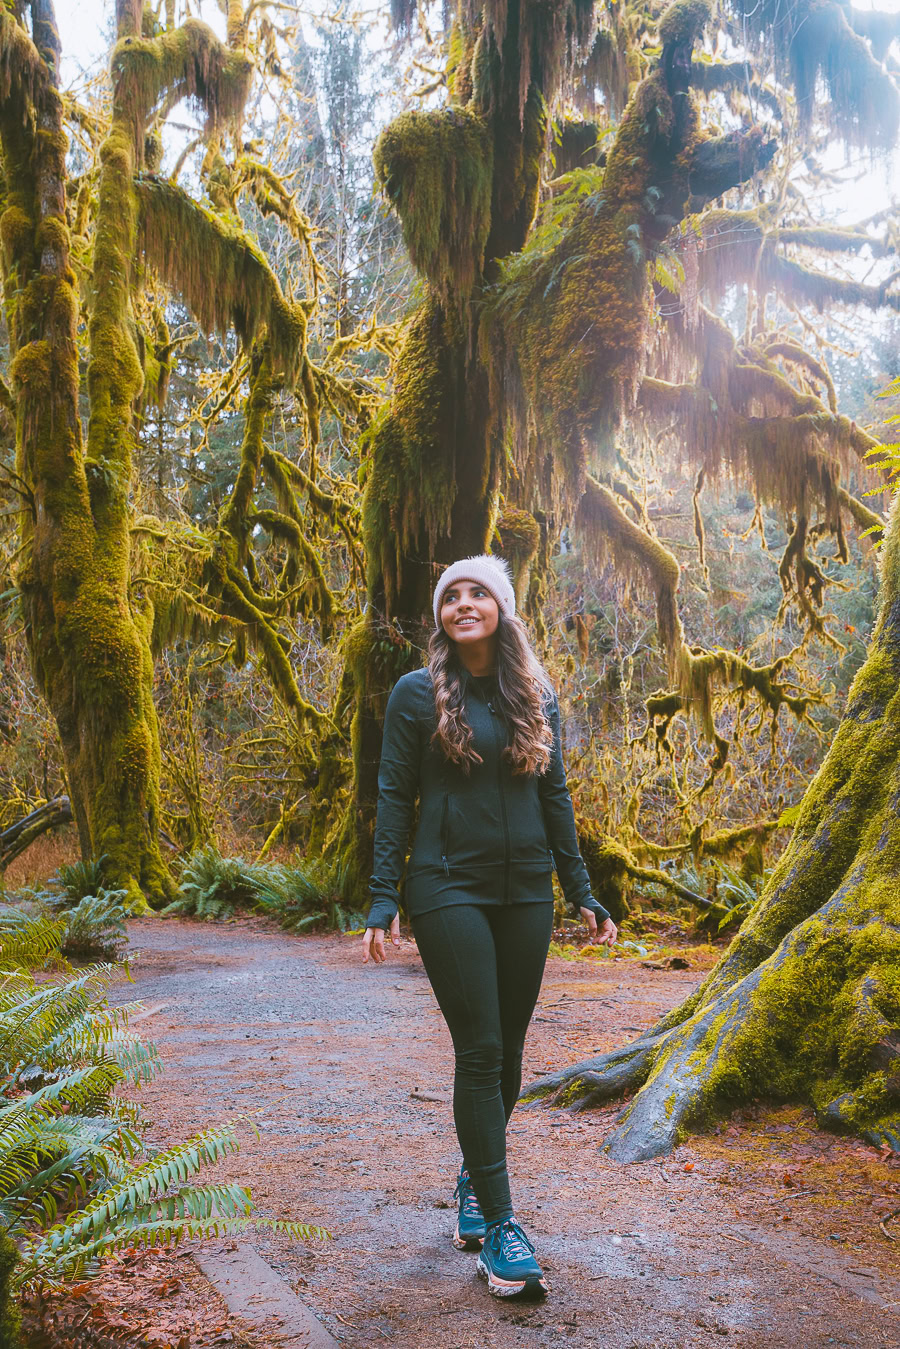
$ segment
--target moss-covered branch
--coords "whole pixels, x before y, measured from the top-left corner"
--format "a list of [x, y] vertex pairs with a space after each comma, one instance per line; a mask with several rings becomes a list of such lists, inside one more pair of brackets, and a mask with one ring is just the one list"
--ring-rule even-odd
[[321, 564], [303, 537], [300, 517], [282, 470], [274, 463], [269, 464], [270, 480], [283, 508], [280, 512], [261, 510], [253, 505], [264, 454], [264, 435], [271, 413], [276, 389], [267, 345], [254, 349], [249, 393], [247, 398], [240, 464], [235, 484], [220, 513], [214, 548], [206, 567], [205, 586], [223, 613], [242, 627], [252, 647], [260, 654], [272, 683], [287, 709], [301, 722], [319, 722], [324, 715], [302, 696], [288, 658], [291, 642], [276, 630], [277, 618], [297, 611], [299, 590], [291, 595], [264, 595], [254, 583], [255, 567], [252, 555], [252, 533], [257, 523], [288, 544], [295, 557], [302, 558], [311, 570], [311, 584], [303, 590], [310, 610], [314, 609], [327, 624], [332, 614], [332, 598], [321, 570]]
[[[817, 112], [848, 142], [875, 148], [894, 144], [900, 115], [900, 99], [896, 85], [881, 61], [896, 28], [887, 16], [873, 22], [860, 10], [842, 4], [837, 0], [796, 0], [786, 9], [776, 0], [763, 0], [749, 8], [740, 0], [729, 0], [729, 6], [743, 25], [743, 31], [757, 47], [774, 53], [779, 65], [792, 81], [801, 129], [808, 129]], [[826, 83], [829, 97], [825, 105], [816, 97], [818, 81]]]
[[576, 525], [590, 553], [598, 559], [613, 558], [618, 569], [633, 572], [652, 588], [656, 599], [658, 639], [666, 653], [675, 690], [648, 698], [649, 731], [654, 731], [660, 743], [665, 743], [670, 722], [679, 711], [691, 712], [716, 746], [716, 756], [706, 783], [724, 762], [729, 744], [717, 733], [713, 718], [713, 694], [720, 687], [741, 695], [754, 694], [775, 717], [784, 705], [801, 721], [818, 695], [793, 693], [780, 677], [789, 657], [780, 657], [767, 666], [753, 666], [737, 653], [721, 649], [711, 651], [687, 646], [677, 600], [680, 570], [676, 559], [655, 537], [628, 517], [610, 490], [589, 476], [576, 515]]
[[200, 103], [207, 115], [208, 131], [241, 113], [249, 90], [253, 66], [246, 51], [223, 44], [206, 24], [190, 18], [179, 26], [168, 29], [156, 37], [146, 38], [129, 34], [122, 37], [112, 54], [111, 65], [115, 103], [130, 128], [136, 152], [142, 154], [143, 134], [150, 116], [163, 98], [170, 107], [184, 97]]
[[288, 301], [259, 245], [235, 222], [227, 220], [190, 197], [183, 189], [157, 179], [140, 178], [134, 183], [139, 212], [138, 248], [163, 282], [180, 295], [204, 330], [224, 332], [233, 327], [245, 345], [249, 347], [265, 326], [274, 363], [291, 383], [302, 373], [306, 357], [307, 305]]
[[481, 273], [490, 226], [493, 168], [493, 147], [487, 122], [473, 110], [452, 107], [429, 112], [408, 111], [392, 121], [379, 137], [374, 154], [375, 171], [385, 192], [401, 219], [404, 239], [414, 266], [429, 280], [444, 303], [466, 299]]
[[582, 492], [589, 453], [608, 460], [617, 426], [634, 401], [640, 377], [650, 310], [649, 264], [674, 223], [683, 217], [692, 200], [748, 179], [775, 149], [758, 131], [714, 140], [704, 138], [689, 87], [690, 53], [708, 10], [702, 5], [674, 5], [662, 30], [667, 34], [655, 71], [640, 83], [623, 117], [596, 192], [582, 196], [560, 241], [548, 250], [540, 233], [504, 271], [490, 298], [484, 344], [493, 364], [495, 382], [510, 408], [520, 463], [542, 480], [541, 461], [549, 448], [556, 458], [558, 487], [573, 505]]
[[779, 229], [770, 224], [765, 207], [743, 211], [721, 210], [707, 211], [700, 219], [703, 247], [700, 253], [700, 272], [702, 283], [718, 294], [737, 281], [752, 282], [759, 291], [770, 290], [803, 305], [812, 305], [820, 312], [831, 303], [876, 308], [900, 308], [900, 293], [889, 288], [895, 278], [876, 286], [820, 271], [784, 254], [783, 245], [839, 252], [856, 252], [868, 244], [879, 257], [889, 251], [881, 242], [858, 230], [806, 229]]

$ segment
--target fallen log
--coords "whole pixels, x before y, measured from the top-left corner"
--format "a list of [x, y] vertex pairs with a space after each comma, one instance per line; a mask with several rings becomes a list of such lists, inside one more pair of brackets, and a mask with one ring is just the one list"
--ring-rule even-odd
[[0, 872], [2, 872], [38, 838], [45, 832], [72, 821], [71, 805], [67, 795], [62, 795], [33, 810], [21, 819], [0, 832]]

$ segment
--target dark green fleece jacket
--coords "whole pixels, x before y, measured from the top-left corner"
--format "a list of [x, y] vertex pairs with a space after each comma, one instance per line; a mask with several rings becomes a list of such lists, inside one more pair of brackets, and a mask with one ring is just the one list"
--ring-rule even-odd
[[430, 745], [435, 716], [431, 679], [426, 668], [403, 675], [392, 690], [387, 707], [378, 780], [379, 788], [368, 926], [387, 929], [398, 910], [398, 894], [417, 798], [419, 803], [418, 825], [406, 873], [405, 900], [410, 917], [452, 904], [500, 905], [552, 900], [552, 866], [554, 862], [566, 900], [577, 914], [582, 906], [596, 912], [598, 924], [609, 915], [592, 897], [588, 875], [579, 849], [562, 756], [558, 702], [555, 693], [547, 712], [554, 738], [549, 766], [543, 774], [515, 775], [501, 755], [509, 740], [507, 724], [497, 708], [495, 677], [476, 678], [463, 671], [465, 717], [473, 732], [473, 746], [483, 760], [467, 773]]

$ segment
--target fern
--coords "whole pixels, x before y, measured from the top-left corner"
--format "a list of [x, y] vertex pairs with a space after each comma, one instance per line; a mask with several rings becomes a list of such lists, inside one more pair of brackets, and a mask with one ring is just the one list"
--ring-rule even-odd
[[286, 929], [300, 931], [322, 921], [343, 932], [360, 924], [363, 915], [340, 904], [341, 874], [336, 869], [313, 865], [300, 866], [252, 863], [240, 858], [223, 858], [212, 844], [193, 853], [182, 871], [179, 898], [161, 911], [165, 915], [188, 915], [211, 920], [230, 917], [237, 909], [254, 910], [276, 918]]
[[61, 888], [63, 902], [70, 904], [77, 904], [87, 896], [96, 896], [104, 890], [104, 868], [108, 859], [106, 853], [99, 858], [67, 864], [63, 864], [58, 867], [55, 879]]
[[[238, 1149], [236, 1122], [208, 1130], [150, 1157], [141, 1142], [146, 1126], [135, 1103], [117, 1093], [122, 1084], [141, 1082], [160, 1070], [156, 1049], [140, 1041], [128, 1028], [128, 1008], [112, 1008], [106, 1000], [107, 985], [118, 972], [112, 964], [94, 964], [74, 974], [62, 958], [62, 944], [82, 920], [88, 932], [95, 932], [103, 915], [112, 918], [108, 930], [117, 933], [117, 894], [85, 895], [59, 916], [10, 905], [0, 907], [4, 970], [0, 968], [0, 1225], [15, 1242], [20, 1258], [10, 1276], [13, 1287], [55, 1285], [85, 1272], [107, 1253], [129, 1246], [169, 1245], [181, 1240], [263, 1227], [305, 1239], [327, 1235], [321, 1228], [254, 1216], [249, 1190], [233, 1183], [197, 1184], [194, 1178]], [[33, 971], [54, 964], [59, 973], [39, 982]]]
[[5, 904], [0, 906], [0, 958], [5, 966], [20, 966], [28, 968], [42, 968], [59, 949], [65, 929], [64, 921], [46, 913], [29, 913], [16, 906]]
[[85, 895], [75, 906], [64, 913], [66, 928], [62, 946], [63, 953], [67, 956], [82, 959], [89, 957], [100, 957], [107, 960], [117, 960], [127, 944], [125, 898], [127, 893], [124, 889]]
[[213, 844], [198, 849], [188, 860], [182, 872], [180, 883], [180, 897], [161, 911], [164, 915], [183, 914], [206, 918], [217, 918], [231, 914], [237, 908], [249, 908], [254, 904], [257, 892], [256, 867], [240, 858], [223, 858]]

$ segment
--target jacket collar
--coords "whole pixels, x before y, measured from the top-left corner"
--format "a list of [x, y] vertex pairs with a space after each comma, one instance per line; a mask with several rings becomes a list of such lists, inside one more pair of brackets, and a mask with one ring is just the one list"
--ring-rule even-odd
[[484, 690], [477, 680], [460, 661], [458, 665], [464, 693], [467, 696], [474, 689], [477, 693], [479, 697], [484, 697]]

